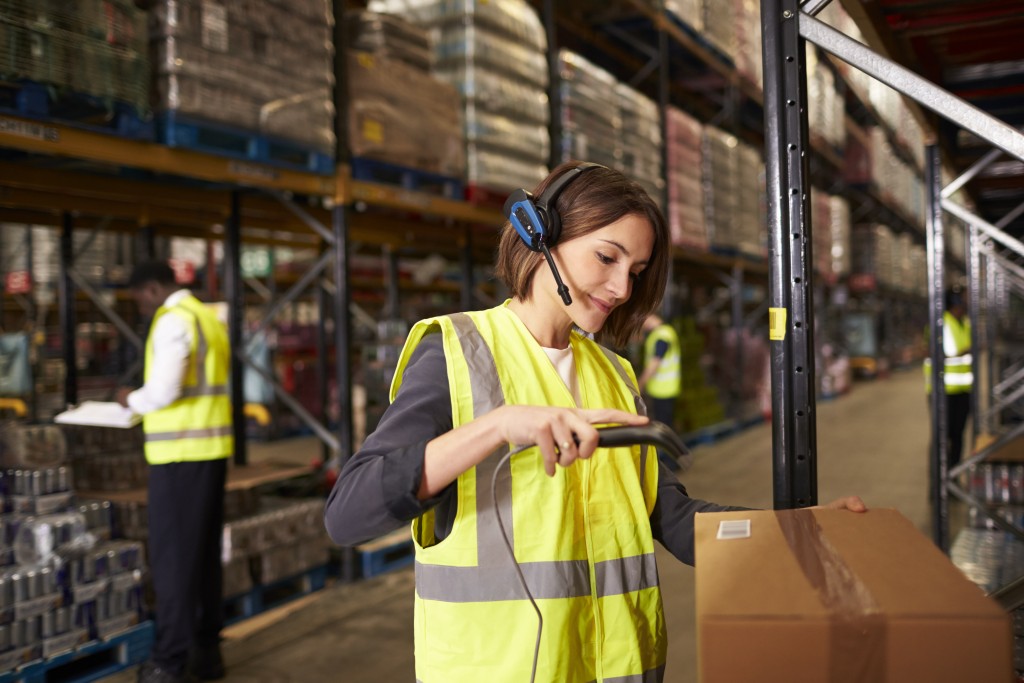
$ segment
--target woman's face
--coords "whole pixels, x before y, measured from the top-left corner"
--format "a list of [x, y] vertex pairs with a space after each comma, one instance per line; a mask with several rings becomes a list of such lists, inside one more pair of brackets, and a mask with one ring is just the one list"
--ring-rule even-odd
[[554, 305], [565, 311], [575, 324], [588, 332], [595, 333], [601, 329], [611, 312], [630, 298], [635, 280], [646, 267], [652, 253], [654, 244], [654, 231], [648, 220], [643, 216], [630, 214], [609, 225], [556, 246], [551, 252], [562, 278], [569, 288], [573, 304], [566, 307], [558, 296], [555, 283], [549, 268], [542, 264], [534, 280], [534, 296], [549, 300]]

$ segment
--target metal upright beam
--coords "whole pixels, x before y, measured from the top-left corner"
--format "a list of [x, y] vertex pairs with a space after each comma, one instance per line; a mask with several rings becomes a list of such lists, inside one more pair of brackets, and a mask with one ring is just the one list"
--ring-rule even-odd
[[926, 190], [928, 211], [926, 225], [926, 241], [928, 272], [929, 310], [929, 357], [931, 361], [931, 393], [930, 398], [931, 418], [931, 474], [933, 525], [933, 537], [936, 544], [944, 553], [949, 551], [949, 520], [947, 479], [948, 475], [948, 452], [947, 431], [948, 419], [944, 383], [943, 316], [944, 312], [945, 244], [943, 225], [941, 162], [938, 146], [928, 145], [926, 152]]
[[232, 350], [230, 365], [230, 387], [234, 440], [234, 462], [238, 465], [245, 465], [247, 460], [246, 425], [244, 411], [244, 348], [245, 302], [244, 285], [241, 274], [241, 214], [240, 207], [241, 199], [240, 190], [232, 190], [230, 202], [230, 214], [225, 226], [224, 255], [224, 285], [225, 297], [228, 304], [228, 327], [229, 343]]
[[338, 206], [333, 211], [333, 230], [335, 238], [334, 281], [335, 285], [334, 302], [334, 319], [335, 369], [340, 413], [337, 430], [337, 439], [339, 447], [339, 459], [342, 466], [353, 453], [352, 397], [350, 365], [352, 342], [351, 338], [350, 303], [350, 289], [348, 281], [348, 225], [347, 206]]
[[769, 278], [773, 443], [773, 502], [776, 509], [817, 505], [816, 441], [813, 340], [813, 297], [810, 280], [812, 262], [809, 201], [809, 143], [806, 112], [805, 46], [800, 37], [798, 0], [762, 0], [761, 7], [763, 45], [765, 146], [769, 232]]
[[[319, 420], [325, 425], [329, 425], [329, 417], [328, 406], [330, 401], [328, 351], [326, 327], [329, 316], [328, 296], [323, 284], [322, 276], [315, 287], [315, 299], [318, 316], [315, 344], [317, 377], [317, 393], [320, 404], [318, 415]], [[321, 441], [321, 448], [323, 462], [327, 463], [334, 454], [326, 441]]]
[[[335, 255], [333, 274], [335, 286], [334, 299], [334, 320], [335, 374], [338, 394], [339, 416], [337, 428], [338, 458], [339, 468], [344, 466], [353, 453], [352, 390], [349, 362], [351, 357], [350, 291], [348, 280], [348, 208], [342, 204], [333, 209], [332, 221]], [[349, 582], [355, 580], [355, 556], [352, 548], [344, 548], [341, 552], [340, 572], [342, 580]]]
[[62, 218], [62, 228], [60, 242], [59, 306], [62, 335], [62, 352], [65, 368], [64, 404], [73, 405], [78, 402], [77, 364], [76, 351], [76, 329], [74, 289], [71, 273], [73, 266], [73, 242], [74, 218], [70, 212], [64, 212]]
[[[669, 37], [663, 22], [659, 22], [658, 31], [658, 57], [659, 61], [658, 84], [658, 98], [660, 125], [663, 143], [661, 147], [661, 157], [664, 186], [661, 199], [665, 212], [669, 209], [671, 190], [668, 180], [669, 166], [668, 121], [668, 109], [670, 97]], [[661, 309], [662, 317], [670, 321], [675, 312], [675, 303], [672, 299], [676, 290], [674, 282], [674, 259], [670, 258], [668, 262], [668, 271], [666, 281], [666, 290], [663, 297]], [[663, 16], [665, 11], [664, 2], [660, 2], [661, 10]], [[671, 255], [671, 245], [668, 246]]]
[[561, 113], [561, 94], [559, 86], [560, 78], [556, 23], [555, 0], [544, 0], [542, 8], [542, 19], [545, 30], [547, 43], [547, 61], [549, 82], [547, 89], [549, 104], [549, 122], [548, 126], [550, 143], [549, 162], [549, 168], [553, 169], [561, 163], [561, 140], [562, 136]]
[[399, 278], [400, 280], [398, 253], [389, 245], [385, 245], [383, 249], [386, 302], [384, 315], [391, 319], [399, 318], [400, 301]]
[[464, 232], [464, 242], [460, 254], [462, 275], [462, 279], [460, 292], [460, 304], [462, 312], [472, 310], [474, 306], [473, 299], [473, 293], [475, 288], [473, 255], [472, 244], [472, 230], [467, 226]]
[[968, 225], [965, 235], [967, 244], [966, 275], [968, 286], [968, 315], [970, 322], [972, 370], [974, 381], [974, 388], [971, 394], [971, 414], [972, 434], [976, 439], [981, 432], [981, 420], [980, 416], [981, 396], [981, 331], [979, 323], [981, 319], [981, 288], [979, 275], [980, 271], [980, 237], [978, 229], [973, 225]]

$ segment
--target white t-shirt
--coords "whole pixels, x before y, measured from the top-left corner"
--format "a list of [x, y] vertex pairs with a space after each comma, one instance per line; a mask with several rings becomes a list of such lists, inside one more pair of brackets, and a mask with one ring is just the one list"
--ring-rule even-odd
[[564, 349], [558, 349], [542, 347], [570, 392], [577, 407], [581, 403], [573, 353], [571, 345]]

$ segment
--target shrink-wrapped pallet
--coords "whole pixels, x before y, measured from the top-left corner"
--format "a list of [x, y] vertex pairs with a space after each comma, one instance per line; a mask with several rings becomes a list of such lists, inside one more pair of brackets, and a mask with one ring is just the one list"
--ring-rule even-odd
[[545, 34], [535, 10], [523, 0], [494, 0], [484, 3], [462, 0], [375, 0], [369, 4], [369, 10], [398, 14], [429, 30], [434, 52], [435, 75], [455, 87], [462, 96], [464, 136], [466, 146], [467, 180], [471, 185], [500, 192], [520, 187], [532, 188], [546, 175], [551, 141], [548, 135], [549, 115], [547, 93], [548, 75]]
[[353, 155], [461, 178], [466, 168], [457, 93], [453, 87], [402, 61], [371, 53], [350, 51], [347, 55], [347, 83], [349, 90], [349, 145]]
[[709, 245], [704, 213], [704, 189], [702, 179], [702, 124], [677, 108], [671, 106], [666, 110], [667, 124], [668, 168], [667, 172], [669, 195], [666, 213], [673, 244], [698, 250], [707, 250]]
[[658, 205], [664, 209], [664, 177], [662, 159], [662, 138], [661, 119], [657, 104], [649, 98], [623, 83], [616, 83], [615, 90], [622, 122], [621, 133], [621, 143], [622, 153], [617, 167], [643, 187]]
[[333, 155], [335, 145], [333, 127], [333, 18], [328, 0], [307, 0], [285, 4], [269, 0], [158, 0], [150, 13], [150, 33], [155, 75], [155, 99], [159, 110], [202, 122], [214, 122], [301, 144], [313, 150]]

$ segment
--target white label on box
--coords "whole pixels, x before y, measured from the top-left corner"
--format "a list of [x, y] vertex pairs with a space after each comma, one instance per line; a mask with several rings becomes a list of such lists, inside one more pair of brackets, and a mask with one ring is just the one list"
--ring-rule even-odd
[[226, 6], [215, 0], [204, 0], [202, 4], [202, 33], [201, 40], [203, 48], [212, 51], [223, 53], [228, 53], [228, 16]]
[[750, 519], [745, 519], [741, 520], [728, 520], [720, 522], [716, 538], [719, 540], [727, 540], [749, 538], [751, 534], [751, 523]]

